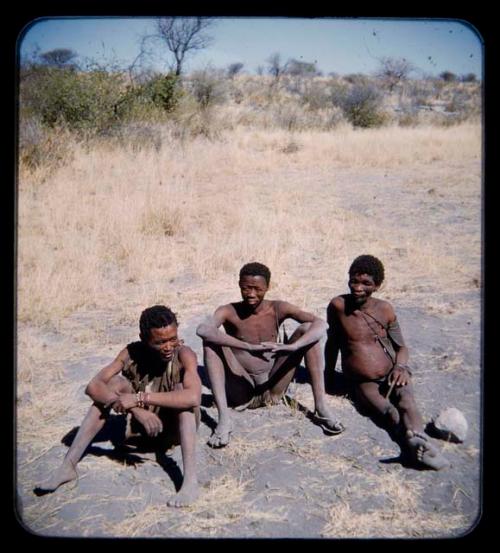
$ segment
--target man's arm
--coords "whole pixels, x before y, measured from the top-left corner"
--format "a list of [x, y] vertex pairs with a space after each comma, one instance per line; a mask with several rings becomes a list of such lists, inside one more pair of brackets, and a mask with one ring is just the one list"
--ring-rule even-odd
[[112, 362], [99, 371], [97, 375], [93, 377], [85, 389], [85, 393], [95, 402], [108, 406], [113, 403], [118, 399], [118, 394], [110, 390], [108, 384], [111, 378], [122, 370], [129, 358], [128, 350], [125, 347]]
[[396, 354], [393, 370], [389, 376], [389, 383], [392, 384], [393, 382], [398, 386], [404, 386], [410, 382], [411, 372], [408, 366], [409, 355], [409, 351], [404, 342], [404, 339], [395, 312], [391, 305], [388, 302], [385, 307], [387, 311], [387, 317], [389, 325], [388, 335], [394, 347]]
[[200, 406], [202, 387], [197, 368], [197, 358], [195, 353], [187, 346], [182, 346], [179, 351], [179, 360], [184, 370], [184, 374], [182, 384], [182, 389], [166, 392], [153, 392], [145, 394], [146, 398], [145, 405], [151, 405], [181, 410], [194, 408]]
[[[188, 346], [182, 346], [179, 351], [179, 360], [184, 370], [184, 374], [182, 384], [178, 389], [168, 392], [126, 393], [118, 393], [118, 400], [113, 406], [119, 412], [125, 412], [130, 410], [139, 421], [143, 423], [146, 421], [145, 417], [150, 417], [154, 414], [147, 411], [147, 407], [150, 405], [182, 410], [194, 408], [201, 404], [201, 382], [197, 370], [197, 360], [196, 355]], [[139, 408], [139, 399], [141, 395], [144, 402], [144, 406]], [[157, 419], [156, 415], [153, 416]]]
[[[302, 323], [311, 323], [311, 325], [303, 335], [293, 342], [284, 346], [280, 345], [274, 347], [272, 351], [295, 351], [316, 342], [325, 336], [327, 328], [327, 322], [311, 313], [302, 310], [298, 307], [282, 300], [279, 305], [280, 318], [291, 318], [296, 321]], [[266, 341], [264, 344], [268, 344]]]
[[258, 344], [251, 344], [229, 335], [219, 329], [223, 323], [227, 321], [232, 307], [226, 305], [218, 308], [212, 316], [198, 326], [196, 330], [197, 335], [204, 341], [215, 345], [226, 346], [253, 352], [268, 351], [271, 349]]
[[334, 370], [336, 366], [337, 361], [340, 348], [340, 344], [338, 330], [338, 322], [335, 304], [333, 299], [327, 307], [327, 322], [328, 324], [327, 339], [325, 347], [325, 370]]

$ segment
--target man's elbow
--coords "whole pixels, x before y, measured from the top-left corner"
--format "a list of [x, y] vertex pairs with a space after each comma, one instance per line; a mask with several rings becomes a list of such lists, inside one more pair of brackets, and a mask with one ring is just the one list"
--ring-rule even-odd
[[200, 338], [205, 339], [206, 339], [207, 334], [208, 330], [208, 325], [204, 324], [206, 323], [200, 323], [196, 329], [196, 333]]
[[93, 401], [95, 398], [95, 396], [98, 390], [98, 385], [95, 379], [92, 379], [88, 384], [85, 389], [85, 394], [91, 398]]
[[85, 389], [85, 394], [91, 398], [93, 398], [93, 396], [95, 392], [95, 383], [92, 379], [87, 385]]
[[319, 318], [316, 318], [314, 322], [315, 322], [315, 326], [322, 334], [326, 334], [329, 328], [329, 327], [328, 323], [324, 320]]
[[205, 342], [209, 342], [213, 340], [213, 328], [209, 325], [205, 323], [201, 323], [197, 328], [196, 330], [196, 334]]

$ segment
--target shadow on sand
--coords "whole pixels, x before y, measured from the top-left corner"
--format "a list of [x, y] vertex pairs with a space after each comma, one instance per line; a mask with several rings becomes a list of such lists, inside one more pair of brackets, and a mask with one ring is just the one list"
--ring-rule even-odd
[[[148, 453], [154, 453], [155, 459], [172, 481], [177, 491], [181, 488], [183, 478], [182, 473], [176, 461], [166, 453], [173, 451], [173, 446], [161, 444], [155, 439], [144, 436], [133, 436], [125, 440], [126, 418], [121, 415], [110, 415], [105, 425], [92, 441], [83, 454], [81, 458], [90, 455], [98, 457], [105, 457], [122, 465], [135, 467], [142, 464], [148, 460], [143, 454]], [[70, 448], [80, 427], [74, 427], [62, 437], [61, 443]], [[38, 497], [52, 492], [36, 487], [32, 490]], [[111, 441], [112, 448], [101, 447], [97, 444]]]

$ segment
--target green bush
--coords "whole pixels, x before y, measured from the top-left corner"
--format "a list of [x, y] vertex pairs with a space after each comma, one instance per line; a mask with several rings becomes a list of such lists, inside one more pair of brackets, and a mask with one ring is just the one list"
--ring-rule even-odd
[[34, 117], [47, 127], [56, 127], [62, 125], [71, 130], [84, 131], [88, 134], [108, 134], [125, 123], [137, 118], [145, 119], [157, 117], [159, 113], [170, 113], [175, 110], [182, 93], [178, 77], [174, 75], [156, 75], [139, 85], [127, 84], [125, 74], [98, 70], [83, 72], [68, 68], [60, 68], [35, 66], [21, 76], [20, 97], [21, 116]]
[[354, 85], [351, 90], [346, 93], [344, 97], [340, 99], [340, 104], [346, 118], [351, 122], [353, 126], [366, 128], [379, 126], [383, 124], [386, 118], [381, 111], [382, 99], [382, 93], [374, 86], [368, 85]]
[[34, 69], [27, 79], [21, 81], [20, 93], [21, 115], [37, 117], [45, 126], [54, 127], [62, 124], [73, 130], [82, 130], [98, 133], [107, 130], [116, 124], [118, 119], [116, 107], [125, 92], [124, 77], [119, 74], [110, 74], [105, 71], [78, 72], [70, 68], [39, 67]]
[[150, 104], [168, 113], [173, 112], [176, 108], [183, 93], [180, 83], [179, 77], [172, 73], [165, 75], [156, 75], [144, 84], [135, 89], [134, 94], [135, 98], [143, 103]]

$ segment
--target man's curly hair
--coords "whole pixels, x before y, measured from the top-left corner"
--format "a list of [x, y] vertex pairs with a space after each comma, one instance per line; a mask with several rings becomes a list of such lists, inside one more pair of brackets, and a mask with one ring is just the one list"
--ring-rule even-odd
[[252, 262], [244, 265], [240, 270], [239, 276], [240, 280], [244, 276], [262, 276], [266, 280], [266, 284], [269, 285], [271, 276], [271, 273], [268, 267], [263, 264], [256, 262]]
[[139, 323], [140, 329], [140, 338], [145, 341], [149, 339], [150, 335], [150, 330], [154, 328], [162, 328], [174, 324], [178, 326], [176, 314], [172, 312], [170, 308], [162, 305], [155, 305], [144, 310], [141, 314]]
[[364, 254], [355, 258], [349, 269], [349, 277], [360, 274], [369, 274], [373, 279], [375, 285], [379, 286], [383, 281], [385, 276], [384, 271], [384, 267], [381, 261], [377, 258], [371, 255]]

